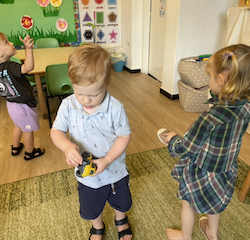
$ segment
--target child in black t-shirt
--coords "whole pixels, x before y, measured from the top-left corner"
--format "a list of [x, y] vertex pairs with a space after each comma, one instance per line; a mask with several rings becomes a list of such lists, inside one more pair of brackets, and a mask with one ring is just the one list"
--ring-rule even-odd
[[7, 108], [10, 116], [15, 125], [13, 133], [13, 145], [11, 145], [11, 152], [12, 156], [18, 156], [24, 145], [20, 141], [23, 133], [25, 148], [25, 153], [24, 160], [30, 160], [45, 154], [45, 149], [34, 148], [34, 138], [33, 131], [39, 130], [40, 128], [38, 115], [36, 109], [37, 102], [32, 92], [32, 89], [25, 75], [27, 73], [33, 70], [34, 66], [33, 51], [33, 45], [34, 41], [28, 35], [23, 39], [19, 37], [20, 41], [24, 42], [26, 55], [25, 64], [21, 64], [9, 61], [11, 57], [16, 54], [16, 50], [12, 43], [8, 41], [7, 36], [0, 32], [0, 95], [7, 100]]

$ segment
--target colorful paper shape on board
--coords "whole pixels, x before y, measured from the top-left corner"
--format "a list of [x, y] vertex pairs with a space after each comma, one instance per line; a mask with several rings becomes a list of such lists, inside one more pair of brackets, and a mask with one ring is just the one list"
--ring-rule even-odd
[[96, 0], [94, 1], [98, 4], [103, 4], [104, 0]]
[[50, 0], [50, 4], [54, 7], [58, 7], [62, 4], [62, 0]]
[[87, 11], [83, 19], [83, 22], [92, 22], [92, 20]]
[[117, 0], [108, 0], [108, 5], [117, 5]]
[[68, 26], [68, 24], [66, 20], [62, 18], [58, 19], [56, 22], [56, 26], [57, 30], [62, 31], [60, 32], [65, 32], [67, 30]]
[[49, 5], [50, 1], [48, 0], [37, 0], [37, 4], [42, 7], [47, 7]]
[[0, 0], [0, 3], [3, 4], [13, 4], [14, 2], [14, 0]]
[[45, 17], [50, 17], [59, 16], [59, 9], [60, 9], [59, 7], [55, 7], [50, 4], [46, 7], [41, 8], [43, 9], [44, 18]]
[[33, 26], [33, 20], [30, 16], [26, 15], [25, 15], [21, 18], [20, 22], [22, 27], [27, 30], [31, 29]]
[[113, 12], [111, 12], [108, 16], [109, 22], [115, 23], [117, 20], [117, 14], [116, 14]]
[[83, 37], [87, 40], [91, 40], [93, 37], [93, 32], [90, 30], [85, 30], [84, 34], [83, 32]]
[[81, 0], [82, 4], [85, 6], [87, 6], [89, 4], [89, 0]]
[[115, 39], [116, 41], [116, 35], [119, 33], [114, 32], [114, 28], [110, 34], [109, 32], [110, 38], [110, 40]]
[[93, 28], [95, 28], [95, 24], [94, 26], [92, 23], [88, 23], [85, 25], [90, 26]]
[[97, 37], [102, 41], [105, 35], [103, 31], [101, 30], [103, 29], [100, 29], [97, 34]]
[[104, 12], [96, 12], [96, 24], [104, 24]]

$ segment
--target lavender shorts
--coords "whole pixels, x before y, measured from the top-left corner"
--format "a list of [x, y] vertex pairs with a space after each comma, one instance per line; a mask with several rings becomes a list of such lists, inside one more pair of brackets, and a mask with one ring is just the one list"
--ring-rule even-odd
[[23, 132], [31, 132], [36, 131], [40, 129], [39, 119], [36, 108], [32, 108], [25, 104], [18, 103], [12, 102], [8, 102], [7, 100], [7, 109], [10, 116], [16, 127], [20, 128], [22, 131]]

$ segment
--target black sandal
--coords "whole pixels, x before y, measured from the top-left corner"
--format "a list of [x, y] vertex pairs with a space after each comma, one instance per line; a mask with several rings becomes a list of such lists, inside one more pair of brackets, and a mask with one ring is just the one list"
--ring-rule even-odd
[[[13, 145], [11, 145], [11, 149], [12, 151], [11, 152], [12, 156], [16, 156], [19, 155], [24, 146], [23, 143], [22, 144], [21, 142], [19, 147], [13, 147]], [[13, 150], [18, 151], [14, 153]]]
[[92, 240], [90, 239], [93, 234], [96, 235], [104, 235], [105, 228], [105, 224], [103, 222], [104, 227], [101, 229], [95, 229], [92, 225], [92, 229], [91, 227], [89, 234], [90, 232], [90, 235], [89, 240]]
[[116, 221], [118, 220], [115, 220], [115, 224], [116, 226], [120, 226], [126, 224], [128, 224], [129, 226], [129, 228], [124, 230], [120, 232], [118, 232], [118, 235], [119, 239], [120, 239], [127, 235], [132, 235], [132, 231], [129, 224], [128, 222], [128, 218], [127, 215], [124, 219], [120, 220]]
[[[25, 151], [25, 155], [24, 158], [26, 161], [31, 160], [38, 157], [42, 156], [45, 152], [45, 149], [42, 153], [42, 150], [39, 148], [34, 148], [32, 152], [33, 153], [29, 153]], [[26, 155], [28, 156], [30, 157], [26, 157]]]

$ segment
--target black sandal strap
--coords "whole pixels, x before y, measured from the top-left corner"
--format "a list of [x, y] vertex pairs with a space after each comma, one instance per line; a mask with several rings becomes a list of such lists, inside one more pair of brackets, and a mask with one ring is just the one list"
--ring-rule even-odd
[[21, 150], [23, 147], [23, 143], [20, 143], [19, 147], [13, 147], [13, 144], [12, 146], [11, 144], [12, 150]]
[[29, 156], [30, 157], [34, 157], [35, 153], [37, 153], [41, 154], [42, 153], [40, 148], [36, 149], [35, 147], [31, 153], [29, 153], [25, 151], [25, 155]]
[[92, 234], [97, 235], [103, 235], [104, 234], [104, 230], [106, 229], [102, 228], [104, 229], [96, 229], [92, 227], [93, 228], [91, 228], [89, 233], [92, 235]]
[[120, 239], [127, 235], [132, 235], [132, 231], [130, 227], [129, 228], [120, 232], [118, 232], [118, 235], [119, 239]]
[[[24, 159], [27, 160], [31, 160], [38, 157], [42, 156], [45, 152], [45, 150], [43, 151], [39, 148], [34, 148], [32, 152], [30, 153], [29, 153], [25, 151], [25, 154]], [[29, 157], [26, 157], [27, 156]]]
[[11, 150], [14, 151], [12, 150], [18, 151], [16, 153], [12, 152], [11, 151], [12, 156], [16, 156], [20, 154], [20, 152], [23, 148], [24, 147], [23, 142], [22, 144], [21, 142], [19, 147], [13, 147], [13, 145], [11, 145]]
[[119, 239], [120, 239], [127, 235], [132, 235], [132, 231], [129, 225], [128, 221], [128, 217], [126, 216], [124, 219], [120, 220], [116, 221], [118, 220], [115, 220], [115, 224], [116, 226], [120, 226], [123, 225], [128, 224], [129, 227], [127, 227], [129, 228], [122, 231], [118, 232]]
[[118, 220], [115, 220], [115, 224], [116, 226], [120, 226], [128, 223], [128, 218], [127, 215], [124, 219], [120, 220], [116, 221]]
[[91, 227], [89, 234], [90, 232], [90, 235], [89, 240], [90, 240], [90, 239], [93, 234], [96, 235], [103, 235], [105, 230], [105, 225], [103, 222], [104, 227], [101, 229], [95, 229], [92, 225], [92, 229]]

